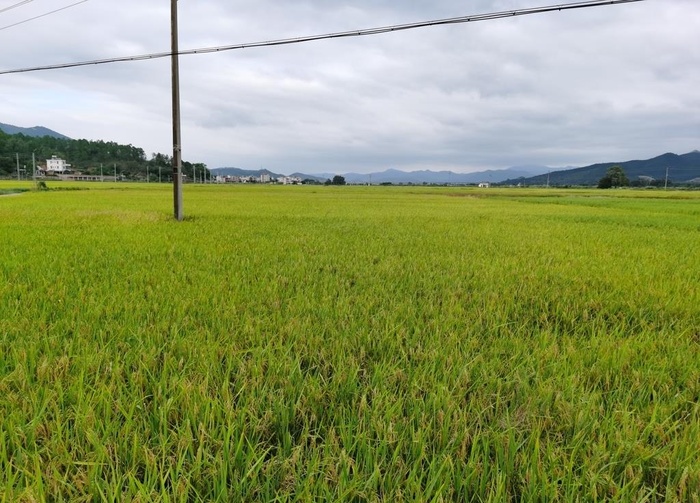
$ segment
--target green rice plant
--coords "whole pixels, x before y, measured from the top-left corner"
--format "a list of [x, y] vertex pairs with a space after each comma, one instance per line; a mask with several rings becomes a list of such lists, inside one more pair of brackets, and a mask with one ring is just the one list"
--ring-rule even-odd
[[697, 246], [700, 242], [700, 194], [693, 192], [539, 190], [395, 187], [186, 186], [184, 223], [172, 221], [171, 187], [152, 184], [63, 184], [85, 190], [28, 191], [0, 202], [0, 501], [306, 501], [697, 501], [700, 490], [700, 349]]

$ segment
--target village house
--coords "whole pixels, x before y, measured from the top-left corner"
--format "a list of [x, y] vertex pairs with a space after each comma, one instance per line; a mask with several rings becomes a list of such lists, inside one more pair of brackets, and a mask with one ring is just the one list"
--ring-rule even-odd
[[65, 160], [61, 159], [54, 155], [51, 159], [46, 159], [46, 168], [44, 172], [52, 174], [61, 174], [71, 172], [71, 165], [66, 162]]

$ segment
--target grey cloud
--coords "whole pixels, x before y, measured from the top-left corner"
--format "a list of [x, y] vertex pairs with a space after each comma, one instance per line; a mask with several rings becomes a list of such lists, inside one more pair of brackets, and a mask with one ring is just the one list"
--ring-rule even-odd
[[[464, 170], [505, 167], [515, 164], [569, 165], [693, 150], [700, 135], [700, 104], [696, 90], [700, 84], [700, 54], [694, 49], [700, 4], [689, 0], [677, 0], [608, 7], [293, 46], [245, 50], [181, 58], [184, 150], [187, 158], [206, 162], [210, 166], [274, 167], [278, 171], [376, 170], [386, 167], [445, 167]], [[141, 145], [146, 151], [169, 151], [169, 61], [163, 60], [0, 77], [0, 121], [26, 126], [42, 124], [74, 137], [102, 138]], [[459, 2], [455, 0], [428, 2], [313, 1], [292, 2], [180, 1], [181, 48], [213, 46], [533, 6], [526, 0]], [[167, 7], [129, 0], [113, 3], [95, 1], [27, 25], [31, 30], [0, 30], [0, 43], [14, 47], [2, 64], [16, 67], [168, 50], [169, 14]], [[52, 29], [71, 36], [53, 37]]]

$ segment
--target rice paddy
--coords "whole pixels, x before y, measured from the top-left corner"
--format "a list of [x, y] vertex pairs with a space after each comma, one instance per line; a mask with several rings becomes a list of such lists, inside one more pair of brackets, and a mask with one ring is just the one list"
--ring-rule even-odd
[[[435, 187], [185, 186], [185, 222], [172, 220], [172, 190], [163, 184], [48, 184], [81, 190], [28, 191], [14, 197], [0, 197], [0, 501], [700, 501], [700, 192], [439, 188]], [[32, 187], [15, 182], [0, 182], [0, 191]]]

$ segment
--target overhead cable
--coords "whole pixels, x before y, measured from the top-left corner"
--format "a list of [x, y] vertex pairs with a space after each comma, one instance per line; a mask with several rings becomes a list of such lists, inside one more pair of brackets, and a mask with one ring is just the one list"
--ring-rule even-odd
[[28, 3], [32, 2], [34, 0], [22, 0], [22, 1], [4, 8], [0, 9], [0, 13], [2, 13], [10, 10], [14, 8], [19, 7]]
[[[45, 17], [81, 4], [86, 2], [89, 0], [80, 0], [80, 1], [58, 9], [18, 22], [11, 24], [6, 26], [0, 27], [0, 31], [14, 27], [23, 24], [27, 23], [31, 21]], [[27, 0], [14, 6], [18, 6], [33, 0]], [[10, 8], [15, 7], [11, 6]]]
[[[629, 3], [640, 2], [645, 0], [594, 0], [588, 1], [514, 10], [464, 16], [396, 25], [308, 36], [203, 48], [178, 51], [177, 55], [184, 55], [203, 54], [245, 49], [297, 44], [322, 40], [364, 36], [395, 32], [428, 27], [490, 20], [551, 12]], [[9, 70], [0, 70], [0, 75], [61, 69], [112, 63], [147, 60], [172, 57], [172, 51], [140, 55], [110, 58]]]

